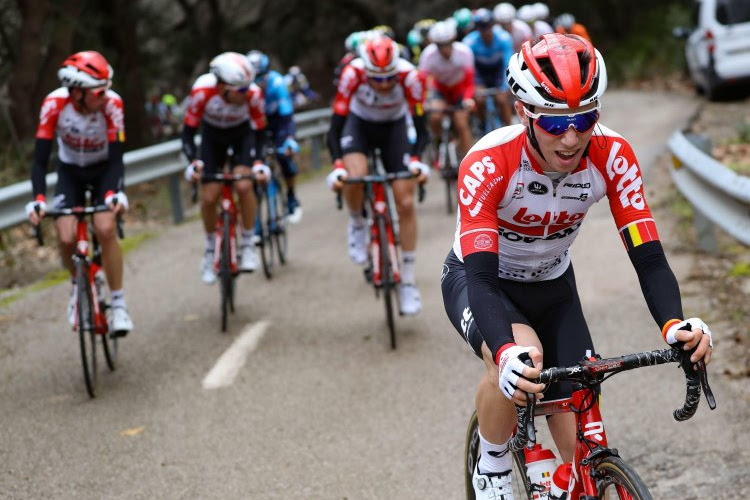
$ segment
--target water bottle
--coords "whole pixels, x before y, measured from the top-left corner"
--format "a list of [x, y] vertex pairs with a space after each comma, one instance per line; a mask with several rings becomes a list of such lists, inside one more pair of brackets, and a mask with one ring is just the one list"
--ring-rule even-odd
[[552, 483], [552, 475], [556, 468], [556, 458], [553, 452], [550, 450], [542, 448], [540, 444], [535, 444], [532, 449], [524, 449], [526, 465], [528, 479], [534, 492], [534, 500], [548, 500], [549, 494]]
[[572, 467], [572, 463], [568, 462], [558, 466], [554, 473], [551, 487], [549, 495], [549, 500], [566, 500], [568, 495], [570, 478]]

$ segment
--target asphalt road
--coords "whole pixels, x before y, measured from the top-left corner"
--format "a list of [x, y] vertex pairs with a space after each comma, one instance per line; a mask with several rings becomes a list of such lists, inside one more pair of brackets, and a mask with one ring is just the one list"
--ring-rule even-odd
[[[442, 262], [452, 242], [455, 219], [445, 213], [442, 186], [435, 178], [419, 211], [418, 279], [425, 309], [417, 318], [397, 318], [399, 345], [395, 353], [387, 348], [383, 306], [345, 254], [345, 214], [338, 211], [321, 178], [299, 188], [305, 217], [290, 233], [290, 262], [269, 282], [261, 274], [243, 275], [238, 282], [237, 313], [230, 318], [230, 332], [219, 332], [219, 289], [200, 283], [198, 265], [203, 243], [198, 221], [167, 228], [126, 257], [126, 291], [136, 330], [122, 342], [118, 370], [109, 374], [102, 364], [99, 398], [89, 400], [83, 385], [77, 339], [64, 322], [67, 284], [33, 292], [0, 311], [0, 498], [109, 499], [274, 499], [278, 498], [347, 499], [463, 498], [463, 438], [482, 367], [450, 325], [443, 310], [439, 281]], [[746, 400], [737, 399], [720, 375], [718, 349], [710, 379], [720, 408], [709, 413], [704, 402], [693, 420], [677, 424], [670, 415], [684, 397], [684, 379], [674, 366], [648, 368], [615, 377], [604, 386], [603, 413], [610, 443], [638, 470], [657, 498], [739, 498], [750, 491]], [[607, 356], [664, 347], [649, 313], [605, 202], [592, 209], [573, 248], [573, 260], [585, 311], [599, 351]], [[630, 139], [641, 161], [648, 193], [664, 188], [664, 178], [649, 170], [655, 159], [664, 154], [667, 135], [682, 125], [698, 103], [676, 95], [612, 91], [604, 99], [603, 123]], [[689, 258], [667, 254], [679, 280], [688, 274]], [[662, 235], [669, 234], [671, 216], [660, 208], [655, 213]], [[235, 360], [236, 372], [218, 372], [217, 362], [236, 340], [239, 345], [219, 363], [224, 369]], [[690, 298], [690, 307], [700, 312], [701, 296]]]

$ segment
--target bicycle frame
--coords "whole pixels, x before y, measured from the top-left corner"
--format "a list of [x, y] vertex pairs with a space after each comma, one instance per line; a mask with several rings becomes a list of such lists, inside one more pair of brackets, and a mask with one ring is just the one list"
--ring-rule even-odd
[[[89, 239], [88, 223], [82, 212], [77, 218], [75, 251], [72, 257], [76, 269], [87, 274], [86, 278], [91, 285], [92, 301], [94, 312], [95, 332], [102, 335], [108, 333], [108, 324], [105, 312], [100, 308], [100, 302], [99, 291], [95, 285], [95, 276], [100, 269], [102, 269], [99, 261], [100, 257], [100, 249], [94, 235], [90, 246]], [[76, 314], [74, 329], [78, 328], [78, 314]], [[75, 278], [81, 279], [80, 275]]]
[[368, 221], [371, 233], [370, 242], [372, 261], [372, 276], [373, 282], [376, 287], [382, 286], [383, 280], [381, 265], [380, 246], [380, 233], [382, 229], [377, 220], [382, 218], [388, 244], [387, 249], [391, 262], [393, 284], [400, 284], [400, 273], [397, 247], [399, 243], [397, 237], [398, 232], [397, 225], [397, 217], [392, 210], [392, 192], [389, 183], [384, 179], [380, 181], [374, 181], [366, 183], [366, 199], [369, 206], [368, 214], [371, 214]]
[[228, 214], [230, 245], [230, 269], [233, 275], [238, 273], [236, 246], [236, 236], [237, 208], [234, 199], [232, 184], [233, 176], [226, 177], [222, 186], [220, 202], [221, 215], [217, 218], [213, 268], [217, 274], [219, 271], [221, 254], [221, 250], [223, 242], [224, 214]]

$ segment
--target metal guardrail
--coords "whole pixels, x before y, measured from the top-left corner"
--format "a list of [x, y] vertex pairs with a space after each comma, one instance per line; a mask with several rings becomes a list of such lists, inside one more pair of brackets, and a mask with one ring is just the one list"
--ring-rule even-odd
[[710, 156], [710, 142], [704, 137], [677, 131], [669, 138], [668, 145], [673, 155], [672, 177], [678, 188], [693, 206], [695, 215], [694, 220], [698, 234], [699, 244], [703, 250], [715, 252], [717, 247], [711, 224], [716, 224], [737, 240], [750, 247], [750, 178], [738, 174], [725, 166]]
[[[169, 185], [174, 221], [179, 222], [183, 219], [182, 201], [180, 186], [183, 172], [186, 164], [181, 152], [181, 141], [177, 139], [124, 153], [125, 175], [125, 186], [131, 186], [169, 176]], [[320, 169], [323, 138], [328, 130], [332, 111], [330, 107], [296, 113], [293, 118], [297, 127], [296, 137], [300, 140], [310, 139], [311, 143], [311, 155], [313, 167]], [[26, 203], [32, 199], [31, 181], [26, 181], [0, 188], [0, 230], [16, 225], [26, 220], [24, 208]], [[57, 181], [57, 173], [51, 173], [46, 176], [47, 198], [52, 199]]]

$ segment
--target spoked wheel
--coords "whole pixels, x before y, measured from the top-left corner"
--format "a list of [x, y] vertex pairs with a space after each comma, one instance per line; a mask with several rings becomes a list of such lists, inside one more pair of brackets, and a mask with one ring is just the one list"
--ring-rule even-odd
[[[466, 499], [473, 500], [476, 498], [473, 484], [473, 472], [479, 459], [480, 449], [478, 418], [476, 411], [472, 414], [467, 429], [466, 438], [464, 468]], [[532, 500], [533, 494], [528, 491], [527, 486], [525, 471], [523, 463], [523, 452], [518, 453], [514, 453], [511, 472], [511, 482], [513, 490], [513, 498], [519, 500], [527, 499]]]
[[259, 197], [259, 210], [261, 237], [259, 246], [264, 274], [268, 280], [273, 276], [274, 259], [273, 240], [270, 231], [272, 216], [271, 198], [268, 195], [267, 187], [260, 187], [261, 194]]
[[[106, 363], [111, 372], [116, 369], [116, 362], [118, 351], [118, 337], [110, 335], [113, 333], [107, 327], [105, 332], [100, 333]], [[100, 312], [105, 321], [110, 310], [110, 306], [107, 297], [107, 284], [95, 278], [96, 292]]]
[[393, 292], [395, 287], [395, 283], [391, 258], [389, 251], [389, 244], [386, 225], [384, 217], [378, 217], [379, 246], [381, 270], [381, 290], [383, 294], [385, 307], [387, 324], [389, 332], [391, 349], [395, 350], [397, 345], [395, 327], [393, 305]]
[[230, 215], [226, 211], [223, 215], [223, 220], [221, 250], [219, 265], [219, 274], [221, 293], [221, 311], [222, 315], [221, 322], [221, 329], [223, 333], [227, 331], [228, 314], [233, 311], [233, 288], [234, 286], [231, 265]]
[[273, 215], [273, 224], [271, 225], [270, 232], [274, 240], [276, 249], [279, 259], [279, 261], [282, 265], [286, 263], [288, 246], [287, 233], [288, 214], [278, 181], [272, 180], [276, 185], [274, 200]]
[[652, 496], [643, 482], [634, 469], [620, 458], [615, 456], [611, 456], [603, 459], [596, 464], [594, 468], [597, 478], [597, 488], [598, 498], [610, 500], [652, 500]]
[[77, 266], [77, 327], [79, 335], [79, 339], [84, 379], [87, 391], [91, 398], [96, 397], [97, 373], [96, 350], [96, 333], [94, 312], [90, 282], [88, 279], [88, 269], [83, 265], [79, 263]]

